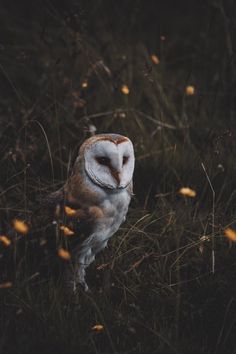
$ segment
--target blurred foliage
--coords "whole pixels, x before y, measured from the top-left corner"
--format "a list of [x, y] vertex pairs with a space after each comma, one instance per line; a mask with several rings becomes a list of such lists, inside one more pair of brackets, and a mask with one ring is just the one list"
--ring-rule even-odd
[[[18, 2], [2, 1], [0, 9], [1, 26], [0, 43], [0, 234], [11, 235], [12, 242], [8, 249], [0, 248], [0, 256], [8, 261], [13, 273], [13, 288], [0, 289], [1, 302], [1, 330], [0, 351], [16, 353], [104, 353], [232, 353], [235, 348], [233, 337], [235, 326], [235, 246], [224, 237], [223, 228], [235, 225], [236, 171], [234, 159], [236, 126], [235, 121], [236, 64], [235, 59], [235, 24], [236, 6], [234, 0], [146, 1], [24, 1]], [[79, 303], [74, 305], [60, 293], [62, 279], [38, 279], [24, 258], [18, 259], [18, 235], [12, 231], [12, 220], [17, 217], [28, 221], [33, 210], [47, 194], [61, 186], [67, 178], [82, 141], [95, 132], [115, 132], [129, 136], [134, 143], [136, 156], [135, 193], [127, 222], [110, 242], [109, 250], [99, 255], [97, 263], [91, 266], [89, 277], [94, 293], [90, 295], [81, 294]], [[190, 187], [197, 193], [195, 198], [182, 197], [178, 192], [181, 187]], [[104, 326], [104, 333], [94, 333], [90, 328], [101, 322]], [[32, 240], [28, 234], [20, 249], [27, 250]], [[216, 270], [212, 275], [212, 250], [215, 254]]]

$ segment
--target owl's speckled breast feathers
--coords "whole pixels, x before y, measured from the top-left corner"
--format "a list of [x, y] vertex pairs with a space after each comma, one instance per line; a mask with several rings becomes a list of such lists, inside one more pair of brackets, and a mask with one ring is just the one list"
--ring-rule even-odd
[[67, 215], [66, 221], [73, 230], [81, 235], [80, 241], [73, 251], [72, 263], [73, 269], [68, 276], [68, 280], [75, 291], [78, 283], [82, 284], [86, 290], [87, 286], [85, 279], [85, 269], [94, 259], [96, 254], [106, 246], [108, 240], [118, 229], [121, 224], [125, 219], [130, 201], [132, 192], [132, 179], [134, 167], [134, 155], [132, 143], [127, 137], [115, 134], [101, 134], [88, 139], [82, 145], [71, 176], [66, 183], [63, 188], [49, 196], [48, 200], [50, 205], [54, 208], [59, 205], [62, 211], [66, 206], [73, 209], [73, 215]]

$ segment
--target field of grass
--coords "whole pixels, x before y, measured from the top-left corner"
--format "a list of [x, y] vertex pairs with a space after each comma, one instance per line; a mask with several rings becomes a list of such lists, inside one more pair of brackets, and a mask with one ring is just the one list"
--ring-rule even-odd
[[[93, 6], [83, 1], [48, 1], [32, 3], [26, 0], [15, 4], [5, 1], [0, 7], [2, 29], [0, 49], [0, 235], [8, 237], [11, 243], [8, 247], [0, 238], [0, 353], [11, 354], [93, 353], [100, 354], [163, 354], [180, 353], [229, 354], [236, 353], [236, 250], [234, 242], [236, 229], [235, 207], [236, 199], [236, 170], [235, 157], [236, 145], [235, 94], [236, 84], [235, 43], [235, 6], [233, 1], [184, 1], [171, 9], [172, 2], [150, 1], [148, 9], [144, 1], [131, 2], [93, 1]], [[133, 141], [136, 158], [134, 181], [134, 194], [126, 221], [110, 241], [107, 249], [99, 254], [86, 273], [91, 293], [81, 291], [76, 303], [63, 292], [63, 273], [53, 271], [64, 263], [62, 259], [48, 256], [42, 260], [40, 250], [35, 249], [35, 232], [31, 228], [26, 236], [16, 232], [12, 223], [15, 218], [29, 222], [33, 212], [48, 194], [62, 186], [70, 172], [82, 142], [93, 133], [112, 132], [127, 135]], [[188, 187], [195, 192], [193, 196], [185, 196], [179, 192], [181, 187]], [[47, 238], [55, 237], [54, 231], [49, 229]], [[231, 241], [225, 234], [226, 229], [231, 229]]]

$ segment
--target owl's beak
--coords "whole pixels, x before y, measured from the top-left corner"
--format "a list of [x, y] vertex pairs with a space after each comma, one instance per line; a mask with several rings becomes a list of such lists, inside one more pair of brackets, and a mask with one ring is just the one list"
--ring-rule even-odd
[[120, 183], [120, 177], [121, 173], [118, 171], [113, 169], [112, 171], [111, 169], [111, 173], [114, 178], [115, 179], [117, 183], [117, 187], [119, 187]]

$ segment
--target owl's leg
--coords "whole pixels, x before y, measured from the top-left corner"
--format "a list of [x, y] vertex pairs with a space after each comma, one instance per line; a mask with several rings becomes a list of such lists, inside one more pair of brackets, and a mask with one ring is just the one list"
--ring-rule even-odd
[[85, 280], [85, 268], [83, 264], [78, 264], [78, 263], [74, 265], [72, 282], [73, 286], [73, 293], [77, 293], [76, 292], [79, 286], [83, 286], [82, 287], [84, 291], [88, 291], [89, 289], [87, 284]]
[[108, 240], [105, 240], [101, 242], [87, 242], [79, 246], [77, 250], [75, 250], [72, 259], [72, 267], [67, 273], [67, 282], [70, 292], [75, 293], [80, 285], [86, 291], [90, 290], [85, 279], [86, 272], [86, 268], [94, 261], [95, 255], [106, 247]]
[[85, 280], [85, 268], [83, 264], [80, 264], [76, 263], [71, 266], [71, 267], [67, 269], [65, 276], [66, 284], [66, 290], [68, 294], [68, 295], [72, 295], [76, 294], [79, 288], [81, 288], [85, 291], [89, 290], [88, 286]]
[[74, 257], [72, 268], [67, 275], [67, 280], [68, 286], [72, 292], [72, 293], [76, 293], [77, 290], [79, 285], [86, 291], [90, 290], [85, 280], [86, 271], [85, 273], [85, 271], [88, 266], [94, 261], [95, 257], [90, 247], [86, 246], [88, 247], [80, 247], [79, 251], [75, 252]]

